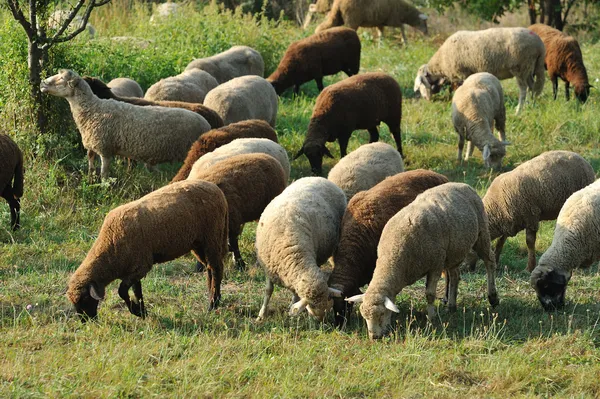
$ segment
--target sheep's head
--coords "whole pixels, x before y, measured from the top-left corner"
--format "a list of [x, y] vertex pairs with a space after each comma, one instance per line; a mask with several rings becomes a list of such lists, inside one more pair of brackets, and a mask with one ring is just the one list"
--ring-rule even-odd
[[421, 13], [420, 15], [419, 13], [418, 20], [419, 24], [413, 27], [416, 29], [420, 31], [426, 35], [428, 35], [427, 22], [428, 16], [425, 14]]
[[496, 172], [501, 170], [502, 160], [506, 153], [505, 147], [511, 143], [506, 141], [500, 141], [502, 142], [493, 143], [492, 145], [488, 144], [485, 145], [482, 154], [485, 165], [489, 168], [493, 168]]
[[294, 160], [298, 158], [302, 155], [306, 155], [308, 159], [311, 166], [312, 173], [316, 176], [320, 176], [322, 173], [322, 168], [323, 156], [333, 158], [333, 156], [324, 144], [319, 144], [315, 143], [313, 144], [305, 143], [303, 146], [295, 156]]
[[434, 78], [428, 70], [427, 64], [423, 64], [419, 69], [416, 76], [414, 86], [414, 91], [417, 97], [421, 96], [427, 100], [431, 100], [432, 91], [438, 87], [441, 87], [442, 78]]
[[77, 313], [80, 317], [82, 322], [97, 318], [97, 310], [100, 301], [104, 299], [105, 293], [105, 288], [101, 285], [91, 281], [90, 283], [82, 287], [75, 288], [69, 287], [67, 294], [68, 298], [73, 304]]
[[379, 339], [388, 334], [391, 328], [391, 316], [392, 312], [399, 313], [399, 310], [392, 300], [386, 296], [378, 295], [364, 296], [367, 294], [360, 294], [346, 299], [346, 301], [354, 303], [361, 303], [360, 310], [361, 314], [367, 323], [368, 333], [370, 339]]
[[539, 300], [545, 311], [553, 311], [564, 306], [564, 300], [567, 285], [571, 277], [571, 272], [558, 269], [552, 269], [542, 265], [538, 265], [531, 275], [530, 282], [537, 294]]
[[93, 93], [98, 97], [102, 99], [111, 99], [115, 97], [110, 88], [100, 79], [87, 76], [84, 76], [83, 79], [90, 87]]
[[288, 87], [284, 87], [284, 85], [279, 81], [270, 77], [266, 79], [272, 86], [274, 89], [277, 95], [281, 95], [286, 89]]
[[590, 93], [590, 89], [594, 87], [592, 86], [587, 83], [581, 85], [577, 85], [575, 88], [575, 95], [578, 100], [583, 104], [587, 101], [588, 98]]
[[326, 292], [310, 301], [308, 299], [304, 298], [292, 305], [289, 313], [293, 316], [298, 314], [305, 309], [307, 310], [309, 314], [321, 322], [324, 320], [326, 312], [332, 308], [333, 304], [332, 297], [341, 297], [342, 293], [339, 290], [329, 287]]
[[41, 92], [60, 97], [70, 97], [74, 95], [76, 88], [81, 80], [80, 76], [76, 73], [74, 71], [63, 69], [56, 75], [50, 77], [42, 81], [40, 86]]

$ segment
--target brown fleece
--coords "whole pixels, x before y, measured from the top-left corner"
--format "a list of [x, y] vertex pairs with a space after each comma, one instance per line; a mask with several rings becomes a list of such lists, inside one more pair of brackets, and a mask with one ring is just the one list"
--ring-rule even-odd
[[23, 161], [22, 153], [17, 145], [8, 135], [0, 133], [0, 196], [5, 198], [9, 205], [11, 213], [11, 226], [15, 231], [19, 226], [19, 214], [20, 208], [19, 199], [23, 194], [23, 182], [24, 178]]

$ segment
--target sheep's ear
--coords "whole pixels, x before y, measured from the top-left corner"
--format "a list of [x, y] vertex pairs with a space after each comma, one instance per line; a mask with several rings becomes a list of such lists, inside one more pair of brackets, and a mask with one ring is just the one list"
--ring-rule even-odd
[[486, 144], [484, 147], [482, 155], [483, 156], [483, 160], [486, 161], [490, 158], [491, 152], [491, 150], [489, 144]]
[[389, 310], [396, 313], [400, 313], [399, 309], [398, 308], [390, 298], [386, 297], [385, 296], [384, 306]]
[[307, 307], [308, 303], [309, 302], [305, 299], [301, 299], [301, 300], [293, 304], [290, 309], [289, 314], [290, 316], [294, 316], [299, 314], [300, 313]]
[[420, 75], [420, 79], [421, 83], [423, 83], [427, 89], [431, 89], [431, 84], [427, 78], [428, 74], [426, 71], [424, 75]]
[[421, 14], [423, 13], [419, 14], [419, 19], [423, 20], [427, 20], [428, 18], [429, 17], [425, 14]]
[[295, 160], [300, 157], [300, 156], [304, 154], [304, 147], [302, 147], [296, 154], [293, 159], [294, 160]]
[[333, 159], [334, 157], [325, 145], [323, 147], [323, 155]]
[[104, 287], [100, 285], [95, 282], [91, 282], [89, 288], [90, 296], [94, 299], [99, 301], [103, 300], [105, 295], [105, 291]]
[[345, 298], [345, 301], [353, 303], [361, 303], [363, 302], [364, 296], [366, 294], [360, 294], [347, 298]]
[[330, 298], [331, 297], [342, 297], [342, 291], [331, 287], [328, 288]]

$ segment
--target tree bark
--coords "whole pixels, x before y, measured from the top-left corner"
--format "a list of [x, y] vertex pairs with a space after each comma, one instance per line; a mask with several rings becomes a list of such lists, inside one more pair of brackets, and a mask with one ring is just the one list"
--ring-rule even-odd
[[45, 110], [42, 101], [42, 94], [40, 88], [42, 71], [43, 71], [45, 55], [45, 51], [41, 49], [34, 43], [29, 43], [28, 48], [29, 86], [30, 84], [30, 95], [32, 103], [32, 113], [34, 116], [40, 133], [45, 133], [47, 129], [47, 119]]
[[528, 0], [528, 10], [529, 14], [530, 24], [535, 24], [536, 22], [537, 16], [535, 4], [535, 0]]

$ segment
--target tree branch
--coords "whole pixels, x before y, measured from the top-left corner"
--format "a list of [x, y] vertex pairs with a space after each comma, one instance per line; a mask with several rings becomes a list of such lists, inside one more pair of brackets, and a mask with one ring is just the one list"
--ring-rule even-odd
[[567, 18], [570, 11], [576, 0], [568, 0], [567, 3], [566, 10], [563, 17], [563, 23], [566, 25]]
[[31, 25], [26, 19], [18, 3], [18, 0], [7, 0], [7, 4], [15, 20], [17, 20], [23, 27], [31, 43], [34, 39], [35, 35], [32, 29]]
[[34, 33], [33, 38], [34, 38], [33, 42], [37, 42], [37, 5], [36, 0], [29, 0], [30, 27]]

